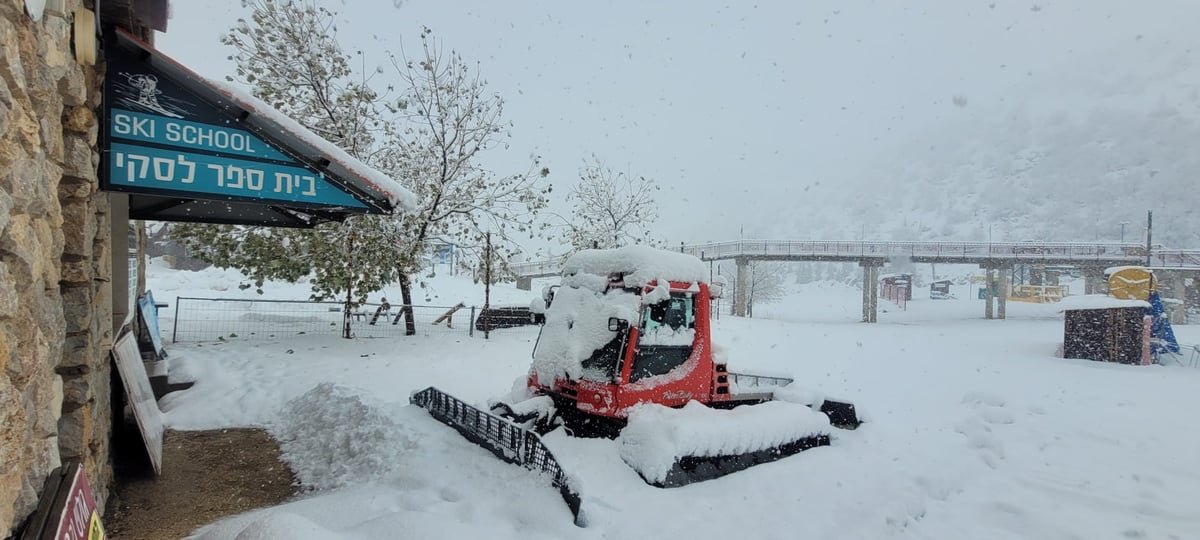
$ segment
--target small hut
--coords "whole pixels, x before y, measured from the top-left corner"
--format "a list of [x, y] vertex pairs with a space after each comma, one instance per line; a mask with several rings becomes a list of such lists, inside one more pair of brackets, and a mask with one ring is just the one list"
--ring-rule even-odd
[[1130, 364], [1149, 363], [1147, 310], [1151, 305], [1145, 301], [1118, 299], [1105, 295], [1068, 296], [1062, 303], [1065, 315], [1063, 357]]
[[952, 284], [952, 280], [939, 280], [931, 282], [930, 286], [930, 299], [949, 299], [953, 298], [950, 289]]

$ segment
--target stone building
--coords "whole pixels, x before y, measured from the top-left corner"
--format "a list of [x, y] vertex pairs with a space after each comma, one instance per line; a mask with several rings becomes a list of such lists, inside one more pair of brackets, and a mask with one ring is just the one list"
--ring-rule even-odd
[[[0, 337], [0, 512], [0, 533], [11, 534], [34, 511], [45, 479], [53, 469], [68, 461], [80, 461], [96, 493], [96, 506], [103, 510], [112, 481], [113, 371], [110, 356], [115, 340], [134, 325], [135, 297], [146, 287], [130, 219], [173, 219], [152, 214], [152, 208], [184, 208], [187, 213], [228, 223], [306, 226], [356, 213], [388, 213], [397, 207], [412, 206], [412, 195], [351, 158], [313, 142], [309, 133], [282, 142], [264, 134], [303, 130], [262, 110], [266, 105], [244, 101], [192, 75], [196, 101], [232, 115], [210, 128], [245, 134], [294, 160], [291, 170], [304, 171], [358, 201], [359, 210], [340, 210], [347, 203], [327, 204], [319, 200], [273, 200], [269, 210], [252, 196], [171, 195], [172, 204], [161, 204], [153, 190], [102, 191], [109, 170], [104, 93], [106, 61], [115, 61], [116, 34], [139, 58], [152, 56], [153, 31], [166, 31], [168, 0], [0, 0]], [[216, 209], [242, 209], [243, 215], [216, 215]], [[181, 155], [201, 155], [204, 149], [172, 149]], [[190, 74], [185, 68], [160, 58], [160, 65]], [[266, 222], [241, 219], [250, 215], [271, 217]]]
[[[109, 443], [112, 423], [109, 353], [115, 333], [129, 311], [127, 295], [113, 292], [128, 289], [128, 220], [122, 196], [99, 192], [97, 179], [100, 84], [101, 66], [95, 64], [95, 22], [80, 0], [49, 1], [41, 13], [29, 13], [41, 3], [1, 0], [0, 7], [0, 264], [0, 413], [4, 418], [0, 447], [0, 532], [10, 533], [35, 508], [45, 476], [65, 460], [80, 460], [96, 487], [99, 506], [105, 502], [112, 473]], [[159, 14], [158, 27], [165, 21], [166, 0], [139, 2], [143, 13], [137, 14], [127, 2], [113, 2], [104, 15], [119, 17], [134, 31], [148, 38], [147, 14]]]

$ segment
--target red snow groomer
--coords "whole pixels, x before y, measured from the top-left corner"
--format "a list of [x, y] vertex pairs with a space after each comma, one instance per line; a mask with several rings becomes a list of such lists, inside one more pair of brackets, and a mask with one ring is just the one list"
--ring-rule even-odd
[[713, 478], [830, 443], [829, 426], [853, 429], [861, 423], [852, 403], [809, 397], [761, 408], [759, 404], [777, 399], [776, 391], [792, 383], [792, 379], [731, 372], [712, 344], [709, 301], [722, 293], [722, 285], [707, 283], [709, 270], [697, 257], [640, 246], [609, 250], [589, 250], [576, 253], [563, 265], [562, 284], [545, 292], [544, 323], [533, 352], [533, 362], [524, 385], [506, 399], [491, 401], [488, 411], [459, 414], [435, 403], [438, 399], [455, 401], [454, 407], [467, 406], [431, 388], [413, 396], [413, 402], [428, 408], [436, 417], [509, 461], [520, 461], [521, 448], [497, 449], [496, 441], [508, 436], [495, 423], [506, 422], [523, 430], [544, 434], [561, 426], [571, 435], [621, 437], [621, 457], [654, 486], [671, 487]]

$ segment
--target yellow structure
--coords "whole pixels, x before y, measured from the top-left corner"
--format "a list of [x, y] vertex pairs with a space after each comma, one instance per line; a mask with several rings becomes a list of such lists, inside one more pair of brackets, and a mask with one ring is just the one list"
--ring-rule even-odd
[[1013, 285], [1008, 296], [1008, 300], [1013, 301], [1037, 303], [1042, 303], [1057, 302], [1069, 294], [1069, 287], [1064, 285]]
[[1112, 272], [1107, 281], [1109, 296], [1120, 299], [1128, 299], [1147, 300], [1151, 292], [1156, 291], [1156, 282], [1152, 272], [1144, 267], [1123, 267]]

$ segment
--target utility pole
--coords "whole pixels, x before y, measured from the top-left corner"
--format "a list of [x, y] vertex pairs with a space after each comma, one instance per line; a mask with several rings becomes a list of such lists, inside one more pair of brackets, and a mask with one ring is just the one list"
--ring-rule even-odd
[[486, 314], [483, 325], [484, 335], [485, 339], [489, 339], [490, 321], [491, 314], [489, 309], [490, 305], [490, 283], [492, 275], [492, 270], [491, 266], [492, 254], [491, 233], [486, 233], [485, 258], [485, 302], [481, 315]]
[[1148, 268], [1151, 264], [1152, 236], [1152, 211], [1148, 210], [1147, 215], [1146, 240], [1146, 265]]

